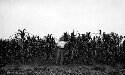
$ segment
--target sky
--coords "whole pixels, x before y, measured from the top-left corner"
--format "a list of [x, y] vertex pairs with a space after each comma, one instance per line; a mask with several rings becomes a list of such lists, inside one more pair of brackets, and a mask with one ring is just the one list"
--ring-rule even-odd
[[64, 32], [66, 31], [70, 33], [74, 30], [79, 32], [80, 33], [92, 32], [96, 32], [100, 29], [104, 32], [108, 33], [113, 32], [117, 33], [121, 35], [125, 35], [125, 11], [125, 0], [0, 0], [0, 38], [7, 38], [18, 31], [18, 29], [23, 29], [25, 28], [27, 32], [32, 33], [30, 34], [38, 35], [41, 37], [42, 37], [48, 34], [52, 34], [53, 36], [57, 38], [61, 37]]

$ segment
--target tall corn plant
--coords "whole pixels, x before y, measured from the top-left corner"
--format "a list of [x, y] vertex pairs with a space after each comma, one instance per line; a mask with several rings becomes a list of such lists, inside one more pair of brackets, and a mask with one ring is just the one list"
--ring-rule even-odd
[[71, 38], [69, 43], [71, 52], [71, 59], [73, 59], [75, 53], [73, 53], [77, 50], [75, 49], [76, 45], [76, 40], [74, 32], [74, 30], [71, 34]]
[[48, 34], [47, 36], [44, 36], [44, 48], [46, 55], [46, 62], [52, 60], [52, 58], [53, 58], [56, 46], [56, 43], [54, 37], [53, 38], [52, 34]]
[[[66, 55], [68, 52], [68, 56], [67, 54], [68, 58], [67, 56], [68, 60], [70, 60], [71, 64], [72, 63], [74, 62], [76, 57], [77, 57], [78, 53], [77, 39], [75, 34], [74, 31], [70, 34], [72, 35], [70, 35], [66, 33], [64, 33], [64, 38], [63, 36], [65, 42], [66, 41], [67, 42], [65, 50]], [[65, 41], [65, 39], [66, 39], [66, 40]]]
[[20, 55], [22, 62], [23, 64], [24, 62], [24, 56], [25, 52], [24, 49], [24, 44], [26, 43], [24, 43], [27, 31], [26, 33], [26, 29], [21, 30], [19, 29], [17, 33], [15, 35], [15, 39], [19, 40], [18, 41], [18, 44], [21, 46]]

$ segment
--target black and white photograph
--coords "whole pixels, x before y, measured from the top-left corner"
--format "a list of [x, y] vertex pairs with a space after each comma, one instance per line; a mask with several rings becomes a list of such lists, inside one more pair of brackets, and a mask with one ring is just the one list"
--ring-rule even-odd
[[0, 75], [124, 75], [125, 73], [125, 0], [0, 0]]

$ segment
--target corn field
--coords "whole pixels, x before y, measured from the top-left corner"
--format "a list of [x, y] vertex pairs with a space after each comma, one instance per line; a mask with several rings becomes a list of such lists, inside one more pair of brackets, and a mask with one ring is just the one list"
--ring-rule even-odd
[[[124, 59], [125, 54], [125, 50], [124, 50], [122, 45], [119, 45], [121, 41], [123, 38], [123, 36], [120, 36], [116, 33], [112, 32], [107, 34], [108, 33], [103, 32], [103, 34], [100, 33], [100, 36], [96, 36], [92, 37], [91, 34], [91, 32], [86, 32], [86, 34], [81, 34], [79, 33], [75, 35], [74, 31], [70, 34], [69, 34], [66, 32], [64, 32], [60, 38], [61, 41], [65, 41], [69, 42], [65, 45], [64, 49], [63, 62], [64, 65], [69, 64], [87, 64], [91, 65], [94, 64], [103, 64], [114, 65], [118, 63], [122, 63], [121, 64], [125, 63], [125, 57]], [[34, 36], [26, 35], [26, 34], [25, 30], [18, 30], [18, 31], [14, 38], [8, 39], [0, 39], [0, 65], [1, 67], [6, 65], [7, 64], [11, 63], [20, 64], [39, 63], [46, 63], [55, 64], [56, 62], [56, 50], [58, 50], [58, 47], [56, 42], [55, 41], [55, 37], [50, 34], [41, 38], [38, 36], [32, 35]]]

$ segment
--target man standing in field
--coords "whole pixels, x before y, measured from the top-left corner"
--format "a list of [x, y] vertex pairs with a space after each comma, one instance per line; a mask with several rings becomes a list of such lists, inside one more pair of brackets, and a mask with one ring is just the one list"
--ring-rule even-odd
[[63, 58], [64, 52], [65, 48], [64, 50], [65, 44], [68, 42], [64, 41], [59, 41], [57, 44], [58, 47], [57, 50], [58, 48], [57, 53], [56, 64], [60, 63], [58, 64], [62, 65], [63, 64], [63, 60], [64, 56]]

